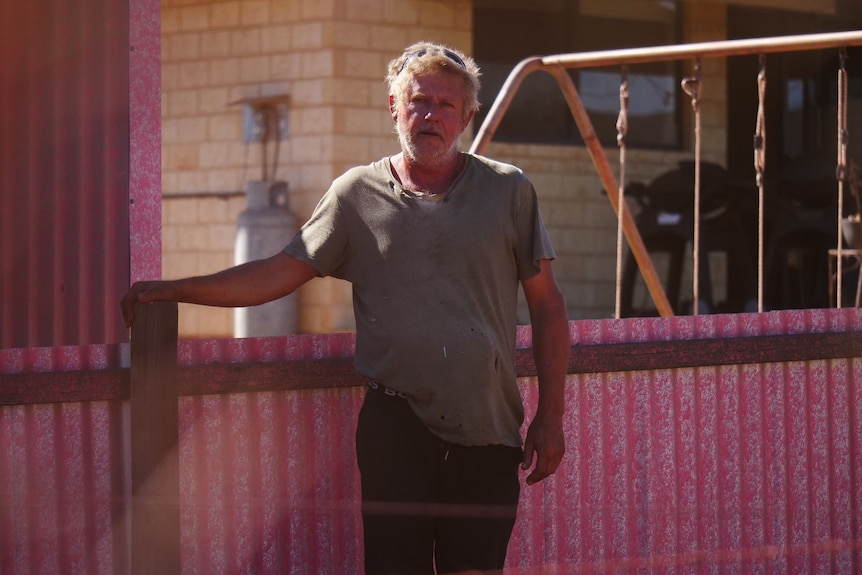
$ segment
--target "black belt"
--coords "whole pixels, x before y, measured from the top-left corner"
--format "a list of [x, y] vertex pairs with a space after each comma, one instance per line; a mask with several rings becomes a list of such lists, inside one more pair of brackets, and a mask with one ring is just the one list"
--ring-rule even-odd
[[368, 385], [370, 390], [387, 396], [396, 398], [407, 399], [408, 396], [402, 392], [391, 389], [384, 386], [375, 380], [369, 380]]

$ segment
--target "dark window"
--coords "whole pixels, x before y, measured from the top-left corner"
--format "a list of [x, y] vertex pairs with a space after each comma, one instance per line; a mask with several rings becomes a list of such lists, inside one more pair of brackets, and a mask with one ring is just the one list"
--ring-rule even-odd
[[[579, 52], [673, 44], [679, 41], [679, 12], [674, 2], [654, 0], [630, 0], [609, 2], [605, 0], [544, 0], [530, 3], [513, 0], [474, 0], [474, 55], [483, 72], [482, 106], [477, 119], [482, 121], [514, 66], [526, 57]], [[646, 148], [672, 148], [680, 146], [680, 120], [679, 65], [671, 62], [631, 66], [628, 71], [629, 91], [629, 115], [627, 144]], [[581, 143], [581, 139], [566, 103], [555, 81], [546, 73], [534, 73], [524, 81], [495, 134], [496, 141], [571, 144]], [[596, 131], [603, 143], [611, 145], [616, 143], [616, 123], [619, 112], [619, 90], [622, 68], [589, 68], [570, 71]]]
[[[765, 58], [767, 85], [764, 103], [767, 129], [766, 162], [767, 177], [774, 179], [783, 171], [792, 171], [808, 158], [817, 157], [822, 160], [824, 178], [834, 182], [837, 146], [837, 84], [839, 64], [839, 49], [828, 49], [769, 53]], [[859, 0], [837, 0], [834, 15], [815, 14], [741, 6], [728, 6], [728, 39], [736, 39], [828, 33], [861, 29], [862, 21]], [[752, 178], [752, 137], [758, 104], [756, 79], [760, 66], [758, 55], [744, 55], [727, 58], [727, 109], [728, 132], [727, 164], [730, 172], [739, 178]], [[862, 162], [862, 119], [862, 47], [848, 47], [846, 69], [848, 76], [848, 102], [849, 156]]]

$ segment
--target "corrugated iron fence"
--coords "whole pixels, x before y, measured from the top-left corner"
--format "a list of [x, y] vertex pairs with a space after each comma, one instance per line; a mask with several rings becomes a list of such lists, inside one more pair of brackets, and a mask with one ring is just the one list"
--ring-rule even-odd
[[[862, 382], [862, 311], [846, 309], [713, 316], [573, 322], [566, 423], [568, 451], [559, 473], [539, 486], [523, 488], [519, 518], [508, 554], [509, 573], [859, 573], [862, 568]], [[362, 552], [352, 432], [364, 391], [351, 370], [352, 335], [334, 335], [179, 343], [179, 555], [183, 573], [362, 573]], [[53, 397], [63, 396], [61, 374], [108, 374], [98, 389], [105, 398], [90, 402], [70, 391], [65, 403], [0, 406], [0, 573], [130, 573], [131, 492], [128, 370], [116, 368], [116, 350], [96, 348], [85, 354], [0, 349], [0, 365], [8, 366], [0, 381], [4, 404], [39, 401], [33, 382], [54, 383]], [[536, 404], [536, 390], [529, 361], [529, 330], [520, 331], [519, 374], [529, 413]], [[87, 366], [68, 357], [89, 355]]]

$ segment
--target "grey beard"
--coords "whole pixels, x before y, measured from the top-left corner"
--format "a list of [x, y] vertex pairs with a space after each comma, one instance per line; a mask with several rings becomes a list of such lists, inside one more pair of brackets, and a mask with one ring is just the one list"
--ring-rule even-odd
[[400, 123], [396, 123], [396, 131], [401, 149], [407, 159], [415, 165], [426, 167], [433, 167], [442, 165], [444, 162], [452, 153], [457, 151], [458, 142], [456, 140], [450, 148], [445, 150], [441, 150], [432, 154], [425, 154], [420, 156], [408, 132], [402, 129]]

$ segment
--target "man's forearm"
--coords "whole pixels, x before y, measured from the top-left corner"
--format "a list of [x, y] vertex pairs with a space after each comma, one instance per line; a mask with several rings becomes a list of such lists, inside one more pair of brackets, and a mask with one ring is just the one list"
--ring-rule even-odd
[[560, 298], [550, 298], [539, 307], [532, 322], [533, 336], [533, 353], [537, 372], [539, 388], [539, 399], [538, 412], [550, 417], [562, 418], [564, 406], [564, 388], [568, 365], [568, 359], [570, 347], [568, 325], [564, 300]]
[[244, 307], [258, 305], [285, 295], [277, 282], [277, 278], [265, 261], [253, 261], [209, 275], [186, 278], [173, 282], [177, 301], [187, 303], [221, 307]]
[[171, 301], [221, 307], [244, 307], [258, 305], [289, 294], [318, 273], [310, 266], [282, 252], [266, 259], [253, 261], [209, 275], [173, 280], [136, 282], [121, 301], [122, 312], [127, 326], [131, 326], [134, 319], [134, 307], [136, 302]]

